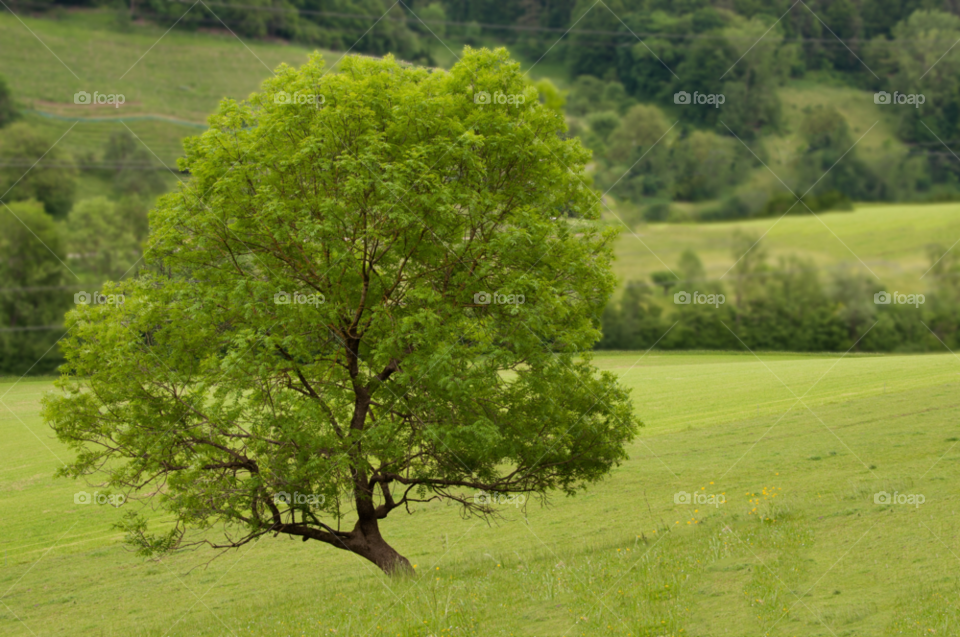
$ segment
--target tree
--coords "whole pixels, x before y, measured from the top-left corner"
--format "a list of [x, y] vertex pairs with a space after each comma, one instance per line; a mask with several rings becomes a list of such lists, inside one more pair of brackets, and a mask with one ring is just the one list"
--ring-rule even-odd
[[[598, 373], [586, 353], [600, 337], [595, 321], [616, 284], [610, 269], [615, 231], [601, 226], [597, 199], [580, 181], [589, 153], [575, 140], [566, 140], [564, 117], [542, 105], [506, 52], [468, 49], [449, 72], [402, 66], [393, 60], [346, 57], [339, 73], [326, 73], [318, 55], [298, 71], [283, 65], [248, 102], [223, 101], [205, 135], [188, 140], [181, 167], [194, 177], [176, 193], [164, 195], [152, 215], [147, 254], [152, 272], [103, 291], [126, 295], [123, 305], [87, 305], [70, 314], [61, 392], [46, 399], [43, 412], [58, 436], [79, 454], [62, 475], [98, 475], [109, 489], [125, 490], [129, 499], [151, 499], [177, 517], [168, 534], [154, 535], [134, 511], [124, 524], [131, 540], [146, 554], [202, 543], [235, 548], [270, 533], [296, 536], [354, 552], [388, 572], [410, 569], [409, 562], [382, 538], [380, 524], [394, 510], [437, 498], [458, 503], [467, 514], [494, 515], [501, 494], [577, 492], [621, 462], [638, 425], [627, 393], [610, 373]], [[479, 91], [525, 96], [522, 105], [474, 101]], [[280, 91], [325, 98], [277, 104], [274, 96]], [[228, 529], [222, 540], [202, 534], [216, 523]]]
[[736, 230], [733, 235], [731, 243], [731, 255], [734, 260], [734, 264], [731, 269], [736, 307], [739, 310], [749, 298], [756, 296], [763, 283], [760, 278], [766, 268], [767, 251], [761, 243], [762, 238]]
[[693, 283], [705, 280], [706, 276], [706, 272], [701, 260], [695, 252], [691, 249], [687, 247], [681, 255], [678, 265], [678, 270], [682, 275], [684, 283]]
[[19, 113], [14, 102], [13, 97], [4, 78], [0, 76], [0, 128], [4, 127], [19, 117]]
[[149, 153], [143, 146], [130, 132], [125, 129], [112, 133], [105, 146], [103, 159], [114, 188], [120, 194], [134, 194], [148, 196], [158, 194], [166, 190], [166, 185]]
[[[847, 122], [843, 115], [833, 107], [816, 106], [806, 113], [800, 128], [807, 145], [803, 154], [797, 157], [795, 164], [800, 184], [795, 189], [797, 196], [803, 196], [812, 186], [815, 197], [836, 190], [831, 197], [835, 200], [837, 192], [851, 199], [866, 199], [876, 191], [876, 180], [870, 169], [859, 156]], [[793, 212], [807, 212], [809, 208], [815, 211], [815, 207], [798, 203]]]
[[664, 296], [667, 296], [670, 288], [676, 285], [679, 281], [677, 276], [671, 271], [665, 270], [651, 273], [650, 278], [653, 284], [663, 288]]
[[122, 208], [102, 196], [78, 202], [71, 211], [66, 221], [68, 255], [76, 273], [96, 287], [106, 280], [116, 280], [131, 274], [141, 255], [131, 220], [124, 217]]
[[4, 288], [0, 293], [0, 321], [4, 330], [0, 335], [0, 373], [21, 375], [29, 371], [33, 373], [51, 372], [59, 361], [58, 353], [53, 347], [63, 331], [54, 329], [61, 324], [63, 315], [71, 303], [73, 292], [63, 288], [65, 269], [62, 263], [66, 256], [62, 248], [56, 225], [36, 201], [0, 205], [0, 278]]
[[46, 212], [56, 217], [64, 217], [72, 206], [76, 182], [76, 170], [69, 164], [69, 160], [56, 145], [55, 140], [37, 132], [24, 123], [20, 121], [6, 129], [0, 139], [0, 155], [11, 164], [0, 168], [0, 194], [6, 202], [34, 199], [43, 203]]

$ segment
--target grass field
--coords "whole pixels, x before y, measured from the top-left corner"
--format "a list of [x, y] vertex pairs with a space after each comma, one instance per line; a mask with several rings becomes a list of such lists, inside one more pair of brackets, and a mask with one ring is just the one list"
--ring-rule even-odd
[[[438, 502], [389, 518], [383, 526], [386, 537], [418, 567], [415, 578], [390, 580], [358, 558], [315, 543], [267, 539], [205, 565], [211, 553], [186, 553], [155, 564], [126, 552], [110, 526], [124, 511], [104, 506], [74, 504], [73, 494], [87, 486], [50, 477], [66, 453], [38, 418], [38, 400], [51, 386], [47, 378], [0, 382], [4, 412], [0, 419], [0, 635], [496, 635], [960, 635], [960, 540], [956, 485], [960, 475], [960, 360], [953, 355], [891, 356], [721, 353], [626, 353], [597, 356], [597, 364], [622, 376], [646, 425], [625, 463], [611, 477], [577, 498], [552, 497], [548, 506], [509, 507], [496, 525], [461, 519], [453, 508]], [[675, 493], [722, 494], [726, 502], [715, 506], [676, 504]], [[875, 504], [874, 493], [923, 494], [923, 504]]]
[[[23, 107], [63, 118], [56, 119], [29, 113], [27, 121], [47, 129], [55, 139], [67, 131], [77, 118], [129, 118], [127, 125], [170, 167], [182, 153], [181, 138], [201, 132], [206, 119], [224, 97], [241, 99], [254, 92], [281, 62], [299, 66], [307, 60], [309, 49], [280, 43], [242, 42], [230, 34], [171, 32], [164, 35], [165, 28], [154, 25], [137, 25], [129, 34], [112, 29], [113, 12], [73, 12], [60, 21], [22, 17], [29, 30], [7, 11], [0, 15], [0, 40], [3, 44], [3, 73]], [[60, 143], [73, 154], [99, 150], [111, 131], [123, 129], [119, 122], [80, 122]], [[73, 94], [80, 91], [124, 94], [126, 101], [122, 107], [74, 105]], [[159, 120], [144, 120], [145, 115], [181, 120], [198, 126]], [[328, 64], [340, 57], [327, 54]]]
[[810, 260], [825, 273], [836, 268], [848, 267], [872, 278], [871, 271], [892, 289], [923, 292], [933, 284], [932, 279], [920, 279], [930, 265], [927, 247], [938, 243], [945, 250], [960, 238], [960, 203], [930, 204], [858, 205], [853, 212], [836, 212], [814, 215], [801, 215], [712, 224], [643, 224], [629, 231], [625, 229], [617, 242], [615, 270], [622, 281], [647, 278], [650, 272], [665, 269], [663, 264], [675, 269], [683, 249], [692, 248], [703, 261], [709, 279], [721, 278], [735, 262], [732, 252], [734, 231], [739, 230], [762, 239], [774, 265], [779, 257], [794, 255]]

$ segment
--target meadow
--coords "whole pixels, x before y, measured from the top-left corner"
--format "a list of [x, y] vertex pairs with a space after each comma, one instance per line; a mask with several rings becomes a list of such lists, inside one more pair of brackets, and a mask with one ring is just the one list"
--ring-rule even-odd
[[[734, 233], [738, 231], [762, 240], [771, 264], [776, 264], [781, 257], [795, 256], [811, 262], [824, 273], [843, 267], [869, 275], [867, 268], [892, 289], [924, 292], [935, 284], [931, 278], [921, 278], [932, 264], [927, 249], [934, 244], [942, 246], [941, 254], [960, 237], [960, 203], [925, 204], [858, 204], [852, 212], [832, 212], [815, 215], [794, 215], [710, 224], [683, 223], [660, 223], [642, 224], [621, 233], [616, 248], [615, 271], [622, 281], [646, 280], [650, 272], [676, 267], [682, 252], [691, 248], [702, 260], [708, 279], [721, 279], [736, 262], [733, 255]], [[611, 223], [621, 224], [611, 216]]]
[[[418, 504], [411, 515], [391, 516], [382, 527], [387, 538], [416, 565], [416, 576], [392, 580], [358, 558], [320, 544], [269, 538], [211, 561], [212, 553], [193, 551], [153, 563], [127, 552], [111, 527], [124, 508], [74, 504], [74, 493], [96, 488], [50, 476], [67, 454], [38, 417], [38, 399], [52, 387], [50, 379], [6, 379], [0, 386], [5, 412], [0, 418], [0, 554], [0, 633], [7, 635], [496, 635], [955, 635], [960, 631], [960, 592], [955, 575], [960, 561], [956, 483], [960, 477], [959, 360], [955, 355], [827, 355], [623, 352], [596, 356], [596, 364], [623, 377], [645, 426], [624, 464], [581, 496], [504, 507], [501, 520], [462, 519], [447, 503]], [[877, 504], [874, 495], [884, 491], [924, 502]], [[684, 504], [682, 492], [699, 494], [700, 504]]]
[[[4, 42], [3, 73], [17, 97], [28, 111], [27, 122], [46, 130], [55, 140], [77, 123], [61, 143], [63, 148], [78, 156], [99, 148], [113, 130], [123, 130], [122, 120], [165, 163], [174, 169], [176, 158], [182, 155], [181, 138], [202, 132], [207, 117], [223, 98], [244, 99], [282, 62], [298, 66], [307, 60], [309, 49], [280, 43], [242, 42], [228, 33], [166, 31], [156, 25], [142, 25], [127, 34], [112, 28], [113, 12], [80, 12], [67, 14], [61, 22], [23, 17], [29, 31], [8, 13], [0, 15], [0, 41]], [[126, 102], [118, 108], [111, 106], [75, 105], [73, 93], [80, 91], [123, 94]], [[327, 53], [328, 64], [341, 57]], [[64, 62], [59, 64], [50, 51]]]

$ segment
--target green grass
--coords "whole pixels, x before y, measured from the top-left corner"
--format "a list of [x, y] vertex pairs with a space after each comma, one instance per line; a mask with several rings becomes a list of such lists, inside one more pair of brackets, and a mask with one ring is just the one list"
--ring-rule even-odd
[[960, 236], [960, 203], [925, 205], [907, 204], [885, 205], [858, 205], [854, 212], [837, 212], [814, 215], [789, 215], [785, 217], [709, 224], [643, 224], [630, 231], [624, 229], [616, 247], [617, 260], [613, 266], [621, 280], [649, 280], [649, 273], [669, 267], [675, 269], [682, 250], [692, 248], [704, 262], [708, 278], [715, 279], [723, 276], [735, 261], [731, 248], [734, 231], [739, 230], [759, 237], [766, 234], [762, 242], [769, 252], [771, 264], [776, 264], [778, 258], [793, 255], [810, 260], [823, 271], [848, 267], [871, 277], [870, 270], [894, 290], [924, 292], [934, 281], [920, 278], [930, 266], [926, 251], [930, 244], [941, 244], [946, 251]]
[[[949, 354], [917, 356], [853, 356], [728, 353], [624, 353], [597, 356], [597, 365], [622, 375], [647, 426], [630, 450], [630, 459], [607, 480], [575, 498], [551, 497], [549, 507], [510, 508], [494, 525], [459, 518], [454, 508], [438, 502], [388, 519], [383, 528], [389, 541], [418, 565], [415, 578], [391, 581], [358, 559], [320, 544], [269, 538], [205, 565], [211, 553], [184, 553], [157, 564], [125, 552], [110, 526], [123, 510], [72, 503], [81, 484], [49, 477], [66, 453], [37, 417], [39, 395], [51, 388], [49, 379], [0, 382], [5, 414], [0, 417], [0, 633], [7, 635], [503, 635], [958, 635], [957, 481], [960, 476], [960, 360]], [[716, 507], [674, 504], [675, 492], [725, 493], [726, 503]], [[926, 500], [920, 507], [874, 504], [874, 492], [923, 493]]]
[[[137, 118], [152, 115], [203, 124], [224, 97], [244, 99], [282, 62], [297, 66], [305, 62], [309, 53], [307, 48], [279, 43], [240, 40], [228, 34], [172, 31], [164, 36], [165, 28], [147, 24], [134, 26], [130, 32], [120, 32], [112, 28], [113, 12], [72, 11], [59, 21], [21, 16], [24, 25], [8, 12], [0, 13], [0, 40], [2, 47], [3, 73], [17, 98], [26, 108], [66, 118], [61, 120], [30, 114], [27, 121], [45, 127], [55, 138], [65, 133], [76, 118], [132, 118], [128, 124], [158, 156], [170, 165], [182, 154], [181, 138], [201, 132], [197, 127], [162, 121], [144, 121]], [[124, 128], [119, 122], [80, 122], [60, 144], [75, 154], [99, 150], [111, 131]], [[124, 94], [126, 102], [121, 108], [106, 107], [74, 106], [73, 93], [80, 91]], [[329, 64], [336, 61], [341, 55], [327, 52], [325, 58]]]

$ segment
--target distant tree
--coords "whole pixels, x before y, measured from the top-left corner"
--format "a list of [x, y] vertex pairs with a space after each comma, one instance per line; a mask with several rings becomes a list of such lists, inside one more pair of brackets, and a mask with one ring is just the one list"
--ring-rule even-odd
[[629, 109], [623, 118], [619, 127], [611, 134], [605, 161], [611, 165], [609, 176], [601, 175], [597, 182], [606, 188], [614, 186], [614, 194], [636, 201], [661, 194], [670, 195], [672, 183], [669, 158], [669, 139], [663, 139], [671, 127], [661, 110], [652, 105], [638, 104]]
[[830, 293], [831, 299], [837, 303], [837, 314], [843, 322], [846, 328], [849, 341], [848, 347], [853, 346], [872, 325], [877, 312], [877, 305], [874, 301], [873, 295], [884, 287], [872, 275], [849, 269], [838, 270], [834, 275]]
[[674, 287], [679, 281], [676, 275], [672, 272], [667, 270], [668, 271], [658, 271], [651, 273], [650, 278], [653, 283], [663, 289], [664, 296], [668, 295], [670, 288]]
[[[814, 187], [811, 194], [816, 195], [834, 191], [854, 200], [870, 199], [877, 191], [876, 180], [870, 169], [859, 156], [847, 122], [841, 113], [832, 107], [817, 106], [809, 111], [801, 122], [800, 131], [807, 145], [803, 153], [796, 158], [795, 167], [800, 180], [795, 192], [799, 196], [805, 194], [809, 188]], [[793, 212], [808, 212], [801, 202]]]
[[71, 159], [55, 145], [56, 140], [39, 133], [21, 121], [7, 128], [0, 137], [0, 155], [9, 165], [0, 167], [0, 197], [6, 202], [34, 199], [40, 201], [48, 214], [60, 218], [64, 217], [71, 208], [76, 185], [76, 170], [71, 164]]
[[660, 319], [663, 309], [651, 297], [651, 289], [642, 282], [630, 282], [626, 286], [618, 303], [611, 302], [605, 309], [602, 317], [603, 337], [597, 344], [598, 349], [612, 349], [635, 350], [647, 349], [654, 345], [663, 334], [665, 329]]
[[698, 201], [717, 197], [726, 189], [742, 180], [751, 165], [742, 144], [730, 136], [722, 136], [708, 131], [694, 130], [687, 136], [674, 143], [670, 150], [670, 165], [673, 178], [673, 193], [676, 199]]
[[762, 244], [761, 238], [738, 230], [733, 235], [731, 243], [731, 256], [735, 260], [730, 272], [734, 291], [735, 306], [739, 309], [743, 307], [746, 300], [758, 293], [763, 284], [761, 276], [765, 268], [767, 253], [765, 248]]
[[110, 134], [104, 150], [103, 160], [115, 190], [119, 194], [157, 195], [167, 189], [161, 174], [157, 170], [158, 166], [151, 155], [135, 137], [126, 128]]
[[[396, 509], [439, 498], [458, 504], [468, 513], [492, 515], [505, 494], [574, 494], [621, 462], [638, 425], [628, 395], [611, 373], [600, 373], [583, 356], [601, 336], [594, 323], [616, 284], [610, 266], [616, 231], [601, 224], [596, 199], [580, 179], [589, 154], [576, 140], [566, 140], [564, 117], [544, 106], [505, 51], [467, 50], [449, 72], [402, 66], [392, 59], [344, 58], [338, 73], [326, 73], [318, 56], [298, 71], [282, 65], [249, 102], [223, 101], [204, 136], [188, 140], [182, 166], [193, 178], [151, 212], [148, 275], [104, 291], [125, 291], [124, 304], [84, 306], [69, 314], [61, 392], [45, 399], [44, 417], [77, 454], [62, 476], [96, 475], [131, 500], [153, 498], [177, 521], [169, 532], [153, 535], [135, 511], [124, 522], [131, 541], [146, 555], [200, 543], [235, 548], [271, 533], [311, 539], [363, 556], [388, 573], [412, 567], [382, 536], [380, 522]], [[276, 104], [279, 90], [323, 93], [324, 104]], [[480, 90], [525, 95], [524, 104], [476, 103], [474, 96]], [[221, 541], [204, 533], [221, 524], [227, 532]]]
[[133, 225], [122, 213], [122, 209], [103, 196], [78, 202], [70, 212], [66, 221], [66, 243], [72, 268], [77, 274], [97, 287], [107, 280], [118, 280], [126, 275], [131, 276], [136, 273], [134, 268], [141, 254]]
[[[946, 48], [960, 39], [960, 17], [940, 11], [916, 11], [906, 20], [897, 24], [893, 30], [896, 43], [894, 47], [892, 77], [887, 88], [890, 94], [923, 95], [923, 104], [898, 107], [897, 112], [900, 118], [899, 133], [904, 140], [939, 145], [941, 139], [949, 144], [960, 136], [960, 57], [955, 49], [945, 54]], [[941, 170], [950, 174], [954, 183], [960, 175], [960, 169], [944, 161]]]
[[62, 264], [66, 256], [55, 222], [46, 214], [39, 203], [30, 201], [9, 204], [9, 209], [0, 205], [0, 278], [2, 289], [0, 295], [0, 374], [50, 373], [61, 359], [54, 345], [65, 330], [57, 330], [63, 323], [63, 315], [73, 302], [73, 290], [63, 288], [67, 282], [66, 276], [75, 281]]
[[0, 128], [6, 126], [19, 117], [19, 112], [16, 107], [12, 94], [4, 78], [0, 75]]
[[706, 273], [702, 262], [695, 252], [691, 249], [687, 248], [682, 253], [679, 261], [678, 268], [684, 282], [693, 282], [702, 280], [706, 278]]

